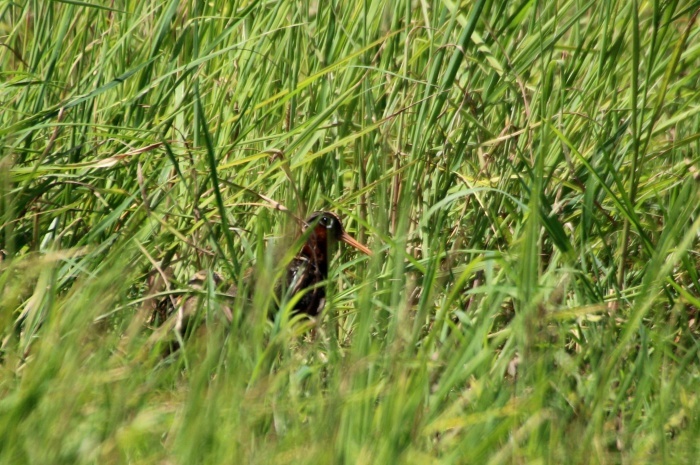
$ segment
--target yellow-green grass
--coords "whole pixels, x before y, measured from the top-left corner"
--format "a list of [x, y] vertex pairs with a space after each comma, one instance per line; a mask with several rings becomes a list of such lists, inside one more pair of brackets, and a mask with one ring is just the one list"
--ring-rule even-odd
[[[258, 463], [263, 464], [700, 463], [700, 285], [698, 281], [700, 110], [700, 4], [692, 1], [313, 1], [17, 1], [0, 3], [0, 355], [0, 463]], [[319, 208], [338, 212], [351, 232], [376, 252], [371, 259], [342, 248], [332, 264], [325, 313], [314, 326], [283, 309], [270, 321], [271, 287], [291, 256], [294, 219]], [[174, 281], [160, 296], [182, 293], [192, 272], [207, 268], [251, 290], [232, 305], [233, 324], [222, 326], [216, 290], [205, 285], [201, 315], [207, 332], [185, 340], [182, 350], [163, 358], [164, 345], [146, 324], [148, 284], [155, 267], [173, 269]], [[242, 278], [251, 266], [257, 277], [255, 286]]]

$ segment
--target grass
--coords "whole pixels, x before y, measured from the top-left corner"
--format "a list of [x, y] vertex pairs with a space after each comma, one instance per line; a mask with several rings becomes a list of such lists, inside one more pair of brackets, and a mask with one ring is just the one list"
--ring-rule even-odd
[[[690, 1], [533, 1], [189, 2], [155, 0], [138, 2], [15, 1], [0, 4], [0, 290], [0, 463], [700, 463], [699, 189], [700, 167], [700, 4]], [[287, 306], [269, 323], [270, 287], [295, 249], [286, 238], [299, 218], [316, 209], [329, 209], [343, 216], [347, 229], [376, 252], [370, 260], [344, 248], [333, 262], [324, 316], [316, 324], [290, 316]], [[164, 336], [143, 323], [153, 300], [147, 285], [161, 270], [172, 269], [173, 281], [158, 297], [181, 293], [195, 270], [213, 270], [244, 287], [246, 270], [256, 262], [252, 302], [240, 297], [232, 306], [233, 324], [220, 325], [221, 304], [212, 285], [202, 292], [205, 334], [188, 338], [178, 353], [162, 358]]]

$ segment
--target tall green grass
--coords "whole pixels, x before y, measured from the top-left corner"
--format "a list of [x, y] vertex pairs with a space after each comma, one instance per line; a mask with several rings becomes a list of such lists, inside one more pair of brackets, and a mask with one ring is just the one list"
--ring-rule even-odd
[[[700, 4], [690, 1], [366, 1], [361, 2], [31, 1], [0, 2], [0, 337], [0, 463], [700, 463], [700, 284], [698, 280], [700, 109]], [[270, 289], [294, 251], [297, 219], [318, 208], [341, 214], [347, 229], [376, 252], [370, 259], [343, 248], [333, 263], [324, 315], [315, 323], [292, 317], [286, 307], [269, 322]], [[221, 325], [221, 300], [210, 285], [201, 294], [204, 333], [186, 339], [181, 350], [163, 359], [164, 346], [171, 337], [144, 324], [153, 300], [185, 292], [189, 275], [200, 269], [217, 271], [244, 290], [232, 305], [233, 324]], [[149, 289], [149, 283], [170, 269], [174, 276], [166, 289]], [[253, 266], [256, 285], [243, 277]]]

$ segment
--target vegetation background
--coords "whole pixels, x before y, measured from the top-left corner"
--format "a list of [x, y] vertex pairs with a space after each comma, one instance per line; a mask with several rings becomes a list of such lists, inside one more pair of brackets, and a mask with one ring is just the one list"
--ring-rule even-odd
[[[381, 463], [700, 463], [700, 287], [699, 278], [700, 31], [697, 1], [492, 0], [327, 1], [8, 0], [0, 2], [0, 337], [0, 463]], [[270, 323], [265, 316], [272, 284], [300, 242], [277, 241], [292, 251], [280, 257], [274, 238], [293, 236], [295, 220], [318, 208], [340, 213], [349, 231], [376, 251], [371, 259], [342, 248], [332, 266], [326, 310], [318, 323], [291, 318], [286, 305]], [[187, 339], [181, 351], [162, 357], [169, 333], [151, 329], [145, 321], [153, 301], [147, 285], [167, 267], [174, 273], [171, 287], [156, 292], [159, 299], [187, 291], [189, 275], [203, 267], [245, 286], [244, 271], [254, 264], [258, 280], [250, 300], [236, 299], [231, 326], [216, 324], [222, 306], [211, 284], [201, 291], [205, 334]]]

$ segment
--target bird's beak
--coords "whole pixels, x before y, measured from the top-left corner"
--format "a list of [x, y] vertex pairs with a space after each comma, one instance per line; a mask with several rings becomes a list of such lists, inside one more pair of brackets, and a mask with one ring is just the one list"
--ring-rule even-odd
[[341, 234], [340, 240], [353, 247], [364, 253], [369, 256], [373, 255], [371, 250], [367, 247], [359, 242], [347, 233], [343, 231], [342, 236]]

